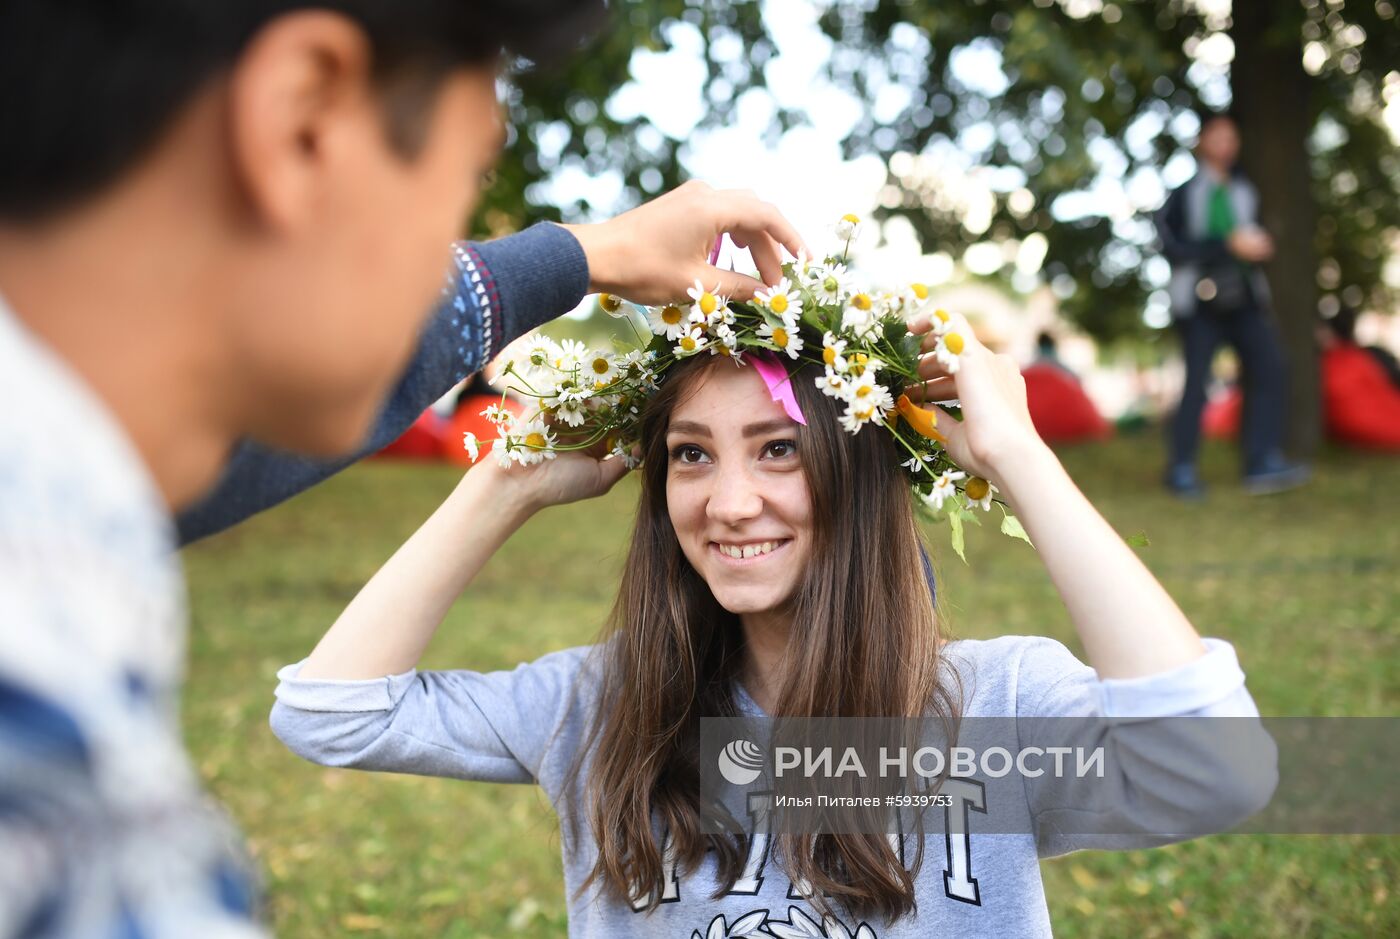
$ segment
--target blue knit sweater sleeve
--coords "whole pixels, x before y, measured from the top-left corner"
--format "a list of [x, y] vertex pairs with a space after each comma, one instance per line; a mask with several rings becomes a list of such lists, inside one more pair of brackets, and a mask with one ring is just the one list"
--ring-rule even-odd
[[355, 452], [333, 460], [310, 459], [245, 440], [238, 445], [214, 490], [177, 517], [181, 545], [220, 531], [313, 485], [393, 441], [431, 404], [485, 364], [510, 341], [574, 308], [588, 290], [588, 262], [580, 244], [566, 229], [550, 223], [540, 223], [520, 233], [493, 242], [456, 242], [442, 300], [426, 323], [413, 360], [384, 405], [368, 437]]

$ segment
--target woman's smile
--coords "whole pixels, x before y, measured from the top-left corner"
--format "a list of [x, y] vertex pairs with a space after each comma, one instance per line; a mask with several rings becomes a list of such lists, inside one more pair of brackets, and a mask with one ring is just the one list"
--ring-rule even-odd
[[710, 542], [709, 547], [712, 553], [717, 554], [721, 561], [729, 565], [743, 567], [765, 562], [785, 549], [791, 542], [792, 538], [782, 538], [759, 541], [729, 542]]

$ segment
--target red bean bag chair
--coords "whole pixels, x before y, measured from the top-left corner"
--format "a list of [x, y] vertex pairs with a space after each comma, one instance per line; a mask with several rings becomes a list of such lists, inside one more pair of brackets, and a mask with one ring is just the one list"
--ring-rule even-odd
[[1202, 414], [1202, 431], [1206, 437], [1214, 439], [1231, 439], [1237, 436], [1241, 420], [1243, 400], [1242, 392], [1238, 385], [1231, 385], [1224, 394], [1208, 399]]
[[1030, 415], [1038, 433], [1047, 443], [1062, 443], [1103, 439], [1112, 435], [1112, 427], [1099, 413], [1072, 374], [1053, 364], [1036, 362], [1021, 371], [1026, 383]]
[[1337, 342], [1324, 351], [1322, 358], [1323, 407], [1328, 436], [1336, 441], [1369, 449], [1400, 451], [1400, 393], [1391, 383], [1382, 365], [1363, 349], [1353, 343]]
[[501, 394], [471, 394], [461, 399], [455, 412], [449, 420], [441, 451], [447, 461], [459, 465], [471, 465], [470, 455], [463, 446], [464, 435], [468, 432], [474, 433], [480, 442], [482, 455], [489, 452], [491, 444], [499, 435], [497, 427], [479, 413], [492, 404], [500, 405], [518, 415], [523, 414], [525, 406], [508, 396], [503, 401]]
[[376, 457], [416, 460], [436, 460], [441, 458], [448, 429], [448, 421], [430, 409], [424, 411], [400, 437], [377, 453]]

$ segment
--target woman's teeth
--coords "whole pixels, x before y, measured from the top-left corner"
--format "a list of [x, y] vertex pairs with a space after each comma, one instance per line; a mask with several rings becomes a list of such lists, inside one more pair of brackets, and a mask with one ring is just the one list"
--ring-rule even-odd
[[745, 559], [767, 554], [783, 543], [780, 541], [776, 542], [770, 541], [757, 544], [752, 544], [744, 546], [717, 544], [718, 549], [727, 556], [737, 559]]

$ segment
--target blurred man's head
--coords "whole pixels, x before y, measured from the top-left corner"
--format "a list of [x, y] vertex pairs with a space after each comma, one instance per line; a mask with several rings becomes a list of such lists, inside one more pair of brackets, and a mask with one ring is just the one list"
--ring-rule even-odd
[[495, 86], [504, 55], [547, 61], [572, 49], [600, 17], [600, 0], [8, 0], [0, 9], [0, 227], [12, 239], [38, 243], [100, 220], [124, 234], [112, 252], [160, 251], [168, 256], [168, 277], [150, 285], [153, 293], [187, 282], [196, 300], [187, 311], [216, 335], [238, 409], [237, 429], [275, 445], [316, 453], [344, 451], [359, 442], [410, 350], [442, 283], [449, 243], [460, 231], [506, 138]]
[[1240, 137], [1237, 122], [1228, 112], [1201, 111], [1199, 115], [1201, 124], [1196, 149], [1198, 158], [1220, 169], [1227, 171], [1233, 167], [1238, 159], [1240, 148]]

